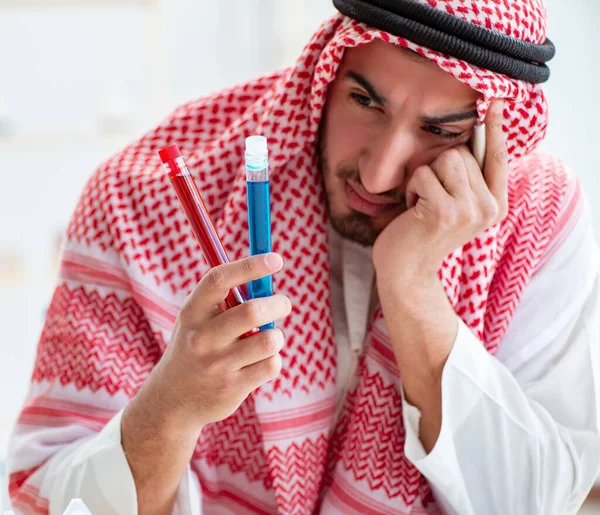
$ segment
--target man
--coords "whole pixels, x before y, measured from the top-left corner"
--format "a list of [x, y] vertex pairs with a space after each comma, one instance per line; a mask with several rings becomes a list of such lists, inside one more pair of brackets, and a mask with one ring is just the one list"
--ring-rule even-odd
[[[166, 122], [104, 164], [89, 182], [70, 225], [61, 276], [39, 347], [30, 395], [19, 419], [11, 449], [11, 496], [22, 513], [61, 513], [71, 498], [82, 497], [94, 514], [239, 513], [358, 513], [575, 514], [598, 474], [600, 453], [598, 421], [598, 279], [600, 260], [578, 183], [559, 161], [532, 152], [545, 133], [547, 108], [541, 87], [553, 49], [545, 34], [545, 13], [541, 2], [335, 0], [340, 13], [321, 27], [294, 68], [180, 107]], [[208, 272], [155, 153], [168, 143], [178, 143], [199, 185], [233, 263]], [[274, 254], [246, 259], [244, 137], [259, 133], [270, 140]], [[222, 313], [216, 307], [229, 288], [272, 273], [277, 294]], [[485, 121], [487, 155], [482, 172], [470, 150], [475, 124]], [[239, 341], [239, 334], [275, 319], [281, 328]]]

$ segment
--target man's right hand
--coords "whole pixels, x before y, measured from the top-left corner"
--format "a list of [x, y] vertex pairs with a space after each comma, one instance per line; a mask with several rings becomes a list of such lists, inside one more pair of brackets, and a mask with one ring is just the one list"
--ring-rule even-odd
[[241, 305], [223, 312], [219, 306], [231, 289], [281, 270], [283, 264], [280, 255], [268, 254], [248, 258], [211, 269], [204, 277], [186, 300], [177, 318], [169, 344], [163, 356], [123, 414], [122, 425], [122, 444], [135, 479], [140, 513], [170, 513], [176, 490], [202, 428], [207, 424], [225, 419], [232, 414], [253, 390], [276, 377], [281, 369], [280, 351], [284, 344], [283, 333], [277, 328], [239, 340], [240, 336], [255, 328], [286, 317], [291, 313], [291, 301], [282, 295], [251, 300]]
[[183, 305], [175, 325], [171, 340], [163, 357], [150, 380], [156, 383], [156, 393], [164, 398], [164, 406], [181, 424], [201, 429], [204, 425], [224, 419], [231, 415], [253, 390], [276, 377], [281, 370], [281, 359], [279, 353], [284, 344], [284, 336], [279, 328], [260, 333], [243, 340], [238, 338], [253, 328], [287, 317], [291, 311], [290, 299], [282, 295], [251, 300], [239, 306], [223, 312], [219, 306], [231, 288], [241, 285], [281, 270], [283, 260], [276, 253], [252, 257], [211, 269], [202, 279]]

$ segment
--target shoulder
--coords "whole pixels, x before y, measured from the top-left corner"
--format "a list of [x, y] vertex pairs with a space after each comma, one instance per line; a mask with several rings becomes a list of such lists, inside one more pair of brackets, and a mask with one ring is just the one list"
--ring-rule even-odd
[[[560, 159], [534, 154], [512, 163], [509, 179], [509, 214], [500, 225], [497, 242], [495, 266], [489, 290], [486, 314], [487, 344], [490, 349], [496, 349], [519, 305], [522, 311], [523, 299], [530, 299], [525, 304], [544, 311], [551, 301], [557, 301], [560, 306], [569, 297], [561, 289], [561, 282], [573, 286], [572, 296], [577, 295], [578, 285], [589, 283], [586, 271], [597, 271], [598, 263], [597, 247], [593, 237], [591, 215], [577, 177]], [[542, 288], [536, 288], [535, 284], [542, 284]]]
[[[555, 237], [545, 249], [542, 257], [538, 262], [534, 273], [526, 284], [497, 355], [512, 371], [529, 361], [544, 360], [541, 351], [546, 350], [553, 341], [563, 342], [554, 350], [564, 352], [574, 341], [570, 333], [579, 319], [583, 316], [583, 322], [597, 320], [598, 283], [600, 275], [600, 249], [595, 238], [590, 207], [583, 194], [577, 204], [571, 200], [563, 214], [559, 229], [555, 230]], [[582, 337], [580, 342], [596, 346], [597, 342]]]
[[509, 213], [500, 228], [500, 247], [504, 258], [511, 258], [511, 252], [517, 247], [528, 247], [533, 274], [547, 261], [565, 239], [583, 214], [585, 201], [578, 178], [561, 159], [535, 153], [519, 159], [512, 163], [509, 178]]
[[[204, 182], [205, 177], [211, 179], [222, 167], [222, 159], [215, 158], [215, 151], [232, 154], [232, 145], [243, 141], [245, 124], [257, 117], [263, 108], [260, 98], [270, 86], [285, 75], [280, 71], [240, 85], [225, 89], [211, 96], [200, 98], [178, 106], [159, 124], [102, 163], [91, 176], [81, 198], [82, 211], [74, 219], [74, 225], [84, 229], [91, 223], [97, 224], [101, 222], [95, 214], [104, 210], [103, 216], [110, 218], [115, 216], [115, 212], [130, 209], [137, 212], [141, 209], [157, 211], [159, 196], [169, 187], [157, 154], [160, 149], [172, 144], [177, 144], [193, 172]], [[74, 235], [77, 231], [72, 223], [71, 231]]]
[[[67, 237], [70, 242], [95, 249], [102, 253], [113, 250], [126, 265], [133, 265], [140, 276], [151, 273], [156, 284], [172, 280], [175, 269], [185, 261], [189, 268], [198, 268], [199, 261], [197, 245], [186, 225], [186, 221], [158, 156], [158, 150], [173, 143], [178, 145], [192, 174], [202, 189], [203, 198], [213, 219], [217, 219], [225, 201], [238, 153], [242, 152], [244, 131], [265, 108], [260, 98], [271, 85], [283, 76], [281, 71], [249, 82], [229, 88], [211, 96], [191, 101], [178, 107], [159, 124], [102, 163], [91, 176], [81, 196], [68, 228]], [[177, 286], [192, 284], [196, 278], [182, 273]]]

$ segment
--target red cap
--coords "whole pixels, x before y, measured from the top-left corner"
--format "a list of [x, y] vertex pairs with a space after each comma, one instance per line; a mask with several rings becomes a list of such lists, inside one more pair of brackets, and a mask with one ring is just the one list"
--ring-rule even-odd
[[173, 144], [164, 148], [158, 152], [163, 164], [175, 159], [181, 156], [181, 154], [176, 144]]

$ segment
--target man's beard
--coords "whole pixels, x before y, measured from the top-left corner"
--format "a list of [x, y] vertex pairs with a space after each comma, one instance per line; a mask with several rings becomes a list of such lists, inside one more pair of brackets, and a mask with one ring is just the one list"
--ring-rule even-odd
[[[337, 214], [332, 211], [332, 200], [333, 193], [328, 191], [326, 187], [325, 195], [328, 212], [332, 227], [344, 238], [354, 241], [364, 246], [372, 246], [381, 231], [374, 227], [374, 221], [372, 217], [363, 213], [351, 210], [346, 214]], [[341, 168], [335, 172], [336, 178], [344, 180], [351, 180], [360, 183], [359, 171], [354, 168]], [[322, 173], [331, 173], [327, 160], [322, 155], [321, 164]]]
[[[354, 241], [365, 247], [373, 245], [379, 235], [385, 227], [377, 227], [374, 218], [366, 214], [351, 210], [346, 214], [339, 214], [332, 212], [333, 197], [335, 193], [327, 190], [327, 186], [323, 180], [323, 186], [325, 190], [325, 199], [330, 221], [332, 226], [336, 232], [344, 238]], [[322, 177], [335, 175], [335, 179], [341, 180], [344, 185], [347, 180], [360, 184], [361, 182], [359, 169], [354, 165], [342, 166], [334, 172], [330, 168], [325, 155], [325, 150], [322, 137], [318, 145], [318, 161]], [[398, 193], [390, 193], [383, 195], [393, 198], [403, 204], [405, 199], [399, 197]], [[345, 195], [342, 190], [341, 195]]]

